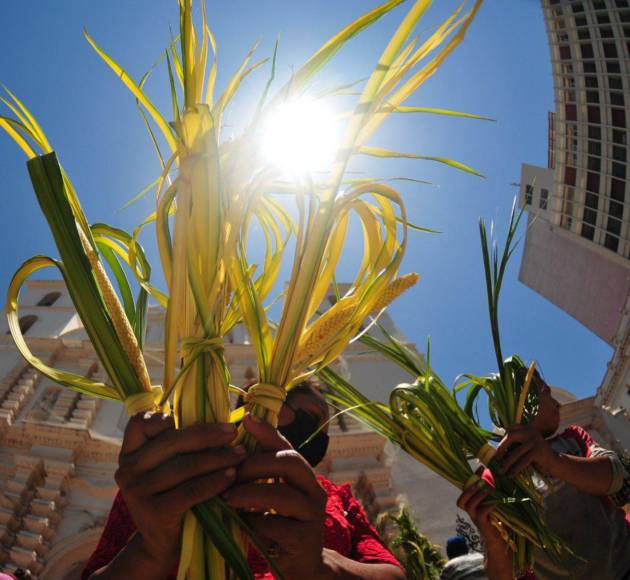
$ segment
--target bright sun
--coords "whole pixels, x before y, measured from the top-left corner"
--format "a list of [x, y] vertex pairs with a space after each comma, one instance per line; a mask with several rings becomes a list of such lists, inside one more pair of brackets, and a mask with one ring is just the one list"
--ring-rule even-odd
[[339, 136], [339, 127], [332, 112], [321, 102], [305, 98], [301, 98], [283, 104], [268, 118], [263, 128], [263, 148], [268, 160], [288, 173], [300, 173], [324, 169], [332, 161]]

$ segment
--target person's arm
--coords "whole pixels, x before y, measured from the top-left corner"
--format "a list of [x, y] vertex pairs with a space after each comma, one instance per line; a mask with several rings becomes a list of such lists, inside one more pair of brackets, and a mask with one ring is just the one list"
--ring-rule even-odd
[[324, 580], [405, 580], [405, 575], [401, 569], [392, 564], [381, 564], [363, 563], [355, 561], [345, 557], [333, 550], [325, 548], [323, 550], [323, 576], [318, 576]]
[[[178, 563], [182, 518], [188, 509], [226, 490], [236, 479], [235, 466], [244, 459], [244, 448], [226, 448], [236, 435], [234, 424], [200, 424], [176, 431], [172, 417], [156, 414], [149, 417], [136, 416], [131, 418], [126, 429], [115, 478], [128, 513], [128, 520], [132, 520], [138, 530], [132, 536], [127, 529], [123, 546], [104, 558], [91, 558], [99, 563], [94, 567], [88, 562], [89, 571], [100, 565], [88, 578], [102, 580], [126, 578], [141, 578], [151, 580], [167, 579]], [[116, 535], [115, 522], [109, 531]]]
[[512, 553], [508, 545], [503, 539], [499, 531], [492, 523], [491, 515], [496, 505], [492, 503], [483, 503], [492, 490], [486, 485], [480, 488], [474, 485], [464, 491], [457, 500], [457, 506], [467, 512], [469, 516], [483, 537], [486, 549], [485, 568], [489, 580], [513, 580]]
[[613, 483], [614, 476], [613, 465], [610, 457], [606, 455], [581, 457], [563, 453], [557, 453], [538, 431], [527, 425], [517, 425], [508, 429], [506, 435], [497, 448], [496, 459], [502, 459], [500, 472], [514, 478], [532, 464], [542, 474], [560, 479], [572, 485], [581, 491], [595, 495], [607, 495], [614, 492]]
[[610, 459], [605, 456], [584, 458], [562, 453], [556, 453], [552, 451], [553, 456], [548, 463], [540, 466], [544, 473], [562, 480], [572, 485], [581, 491], [595, 495], [607, 495], [611, 493], [611, 486], [613, 479], [613, 469]]

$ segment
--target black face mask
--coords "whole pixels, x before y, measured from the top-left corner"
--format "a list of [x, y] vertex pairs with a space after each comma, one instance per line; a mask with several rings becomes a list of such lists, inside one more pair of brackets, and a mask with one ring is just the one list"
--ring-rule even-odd
[[324, 457], [328, 448], [329, 440], [328, 434], [323, 431], [319, 431], [307, 444], [302, 445], [319, 427], [317, 419], [307, 412], [301, 409], [294, 410], [287, 402], [284, 403], [294, 411], [294, 420], [290, 423], [286, 425], [277, 427], [281, 434], [290, 442], [294, 449], [300, 453], [309, 463], [313, 467], [320, 463]]

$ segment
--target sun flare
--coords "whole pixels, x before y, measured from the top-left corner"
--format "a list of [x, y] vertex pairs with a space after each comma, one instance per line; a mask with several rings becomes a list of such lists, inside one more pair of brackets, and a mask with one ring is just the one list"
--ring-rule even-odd
[[320, 170], [331, 164], [339, 137], [339, 126], [331, 110], [322, 102], [304, 98], [300, 98], [280, 105], [269, 117], [263, 127], [262, 138], [262, 146], [265, 154], [269, 161], [289, 173], [300, 173]]

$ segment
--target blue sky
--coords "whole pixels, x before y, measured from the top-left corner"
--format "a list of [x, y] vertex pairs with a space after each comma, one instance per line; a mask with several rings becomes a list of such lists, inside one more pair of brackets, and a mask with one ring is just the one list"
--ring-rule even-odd
[[[433, 365], [448, 384], [461, 372], [484, 373], [496, 369], [488, 325], [477, 225], [478, 218], [498, 219], [500, 229], [506, 222], [519, 179], [521, 162], [546, 165], [547, 112], [553, 108], [552, 78], [543, 20], [539, 0], [486, 2], [465, 41], [434, 77], [413, 96], [409, 104], [451, 108], [492, 116], [496, 123], [425, 116], [387, 122], [373, 143], [407, 152], [451, 157], [476, 168], [487, 176], [484, 180], [439, 165], [420, 161], [390, 161], [370, 165], [370, 175], [415, 177], [432, 181], [436, 187], [399, 183], [412, 221], [444, 232], [439, 237], [413, 233], [402, 271], [418, 271], [423, 281], [390, 309], [404, 334], [422, 350], [430, 334]], [[45, 3], [26, 0], [2, 4], [0, 15], [0, 79], [24, 101], [43, 126], [75, 184], [89, 219], [132, 229], [152, 208], [148, 199], [121, 213], [118, 208], [157, 176], [158, 166], [131, 96], [94, 53], [82, 36], [83, 27], [137, 78], [154, 62], [169, 41], [168, 25], [178, 28], [176, 0], [86, 2], [82, 0]], [[298, 0], [208, 2], [209, 19], [219, 44], [219, 86], [228, 79], [254, 40], [261, 39], [260, 56], [270, 55], [276, 36], [280, 38], [279, 75], [285, 77], [343, 25], [378, 3], [371, 0], [356, 0], [307, 2]], [[504, 353], [538, 359], [548, 381], [584, 397], [596, 392], [612, 350], [588, 330], [517, 281], [520, 250], [514, 259], [504, 287], [501, 315]], [[5, 289], [16, 266], [35, 253], [56, 254], [28, 181], [23, 155], [7, 136], [0, 135], [1, 206], [4, 216], [0, 233], [0, 286]], [[408, 6], [407, 2], [352, 42], [336, 58], [319, 86], [365, 77]], [[235, 123], [266, 77], [263, 72], [246, 88], [227, 121]], [[165, 78], [158, 74], [148, 91], [164, 111], [168, 111]], [[438, 1], [419, 31], [435, 23], [457, 4], [453, 0]]]

